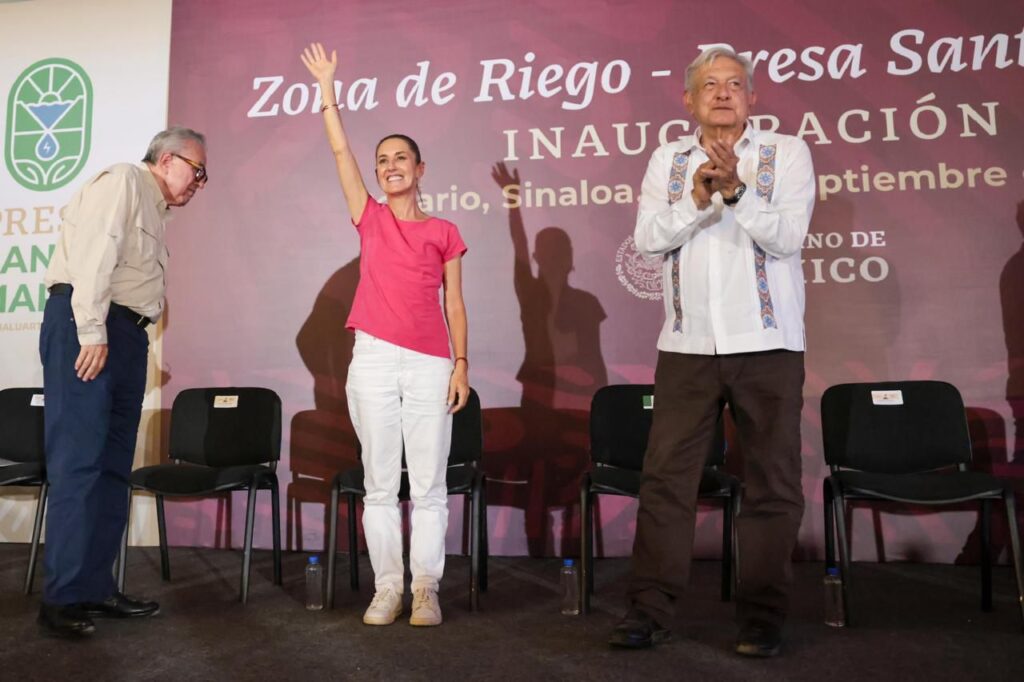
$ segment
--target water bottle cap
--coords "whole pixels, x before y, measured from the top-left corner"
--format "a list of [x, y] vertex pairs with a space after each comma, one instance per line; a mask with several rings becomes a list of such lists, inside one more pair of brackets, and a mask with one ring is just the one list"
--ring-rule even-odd
[[838, 576], [840, 572], [838, 567], [829, 567], [831, 568], [827, 568], [827, 575], [832, 576]]
[[308, 558], [308, 563], [312, 565], [319, 564], [319, 558], [317, 555], [313, 555]]
[[563, 566], [568, 567], [574, 566], [574, 560], [569, 558], [567, 558], [563, 560]]

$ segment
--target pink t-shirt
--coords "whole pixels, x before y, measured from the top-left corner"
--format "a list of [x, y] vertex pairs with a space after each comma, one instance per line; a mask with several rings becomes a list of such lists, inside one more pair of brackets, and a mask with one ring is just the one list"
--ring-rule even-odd
[[443, 267], [446, 262], [465, 253], [467, 249], [455, 224], [433, 216], [425, 221], [406, 221], [397, 219], [388, 206], [370, 197], [359, 222], [356, 226], [361, 241], [360, 278], [346, 328], [361, 330], [373, 336], [402, 347], [433, 356], [450, 357], [448, 332], [442, 312], [438, 291], [442, 283]]

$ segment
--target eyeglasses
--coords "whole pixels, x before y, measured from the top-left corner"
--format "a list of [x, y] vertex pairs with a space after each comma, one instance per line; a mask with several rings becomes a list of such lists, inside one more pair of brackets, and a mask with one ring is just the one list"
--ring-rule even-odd
[[201, 183], [208, 182], [209, 176], [206, 166], [176, 153], [171, 152], [171, 155], [182, 160], [194, 169], [194, 175], [195, 181]]

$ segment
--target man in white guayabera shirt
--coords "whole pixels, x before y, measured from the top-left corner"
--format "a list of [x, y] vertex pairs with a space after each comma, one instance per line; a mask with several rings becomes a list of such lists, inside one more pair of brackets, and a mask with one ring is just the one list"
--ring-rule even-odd
[[755, 100], [750, 61], [728, 49], [710, 48], [687, 68], [685, 103], [699, 127], [691, 135], [655, 150], [644, 178], [634, 239], [640, 254], [663, 257], [665, 323], [659, 336], [653, 424], [645, 456], [630, 588], [630, 610], [611, 635], [611, 645], [640, 648], [668, 639], [677, 601], [687, 583], [692, 551], [698, 483], [724, 403], [729, 405], [745, 458], [745, 491], [737, 526], [740, 553], [737, 614], [740, 629], [735, 651], [751, 657], [778, 654], [791, 580], [791, 558], [802, 516], [800, 417], [804, 376], [804, 290], [800, 250], [810, 222], [814, 199], [814, 176], [808, 147], [796, 137], [757, 131], [747, 119]]

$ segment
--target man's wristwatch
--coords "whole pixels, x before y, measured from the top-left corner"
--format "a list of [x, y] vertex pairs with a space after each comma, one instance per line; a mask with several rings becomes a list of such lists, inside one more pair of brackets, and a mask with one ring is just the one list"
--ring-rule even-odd
[[727, 198], [723, 197], [723, 204], [726, 206], [736, 206], [746, 191], [747, 187], [744, 183], [740, 183], [736, 189], [732, 197]]

